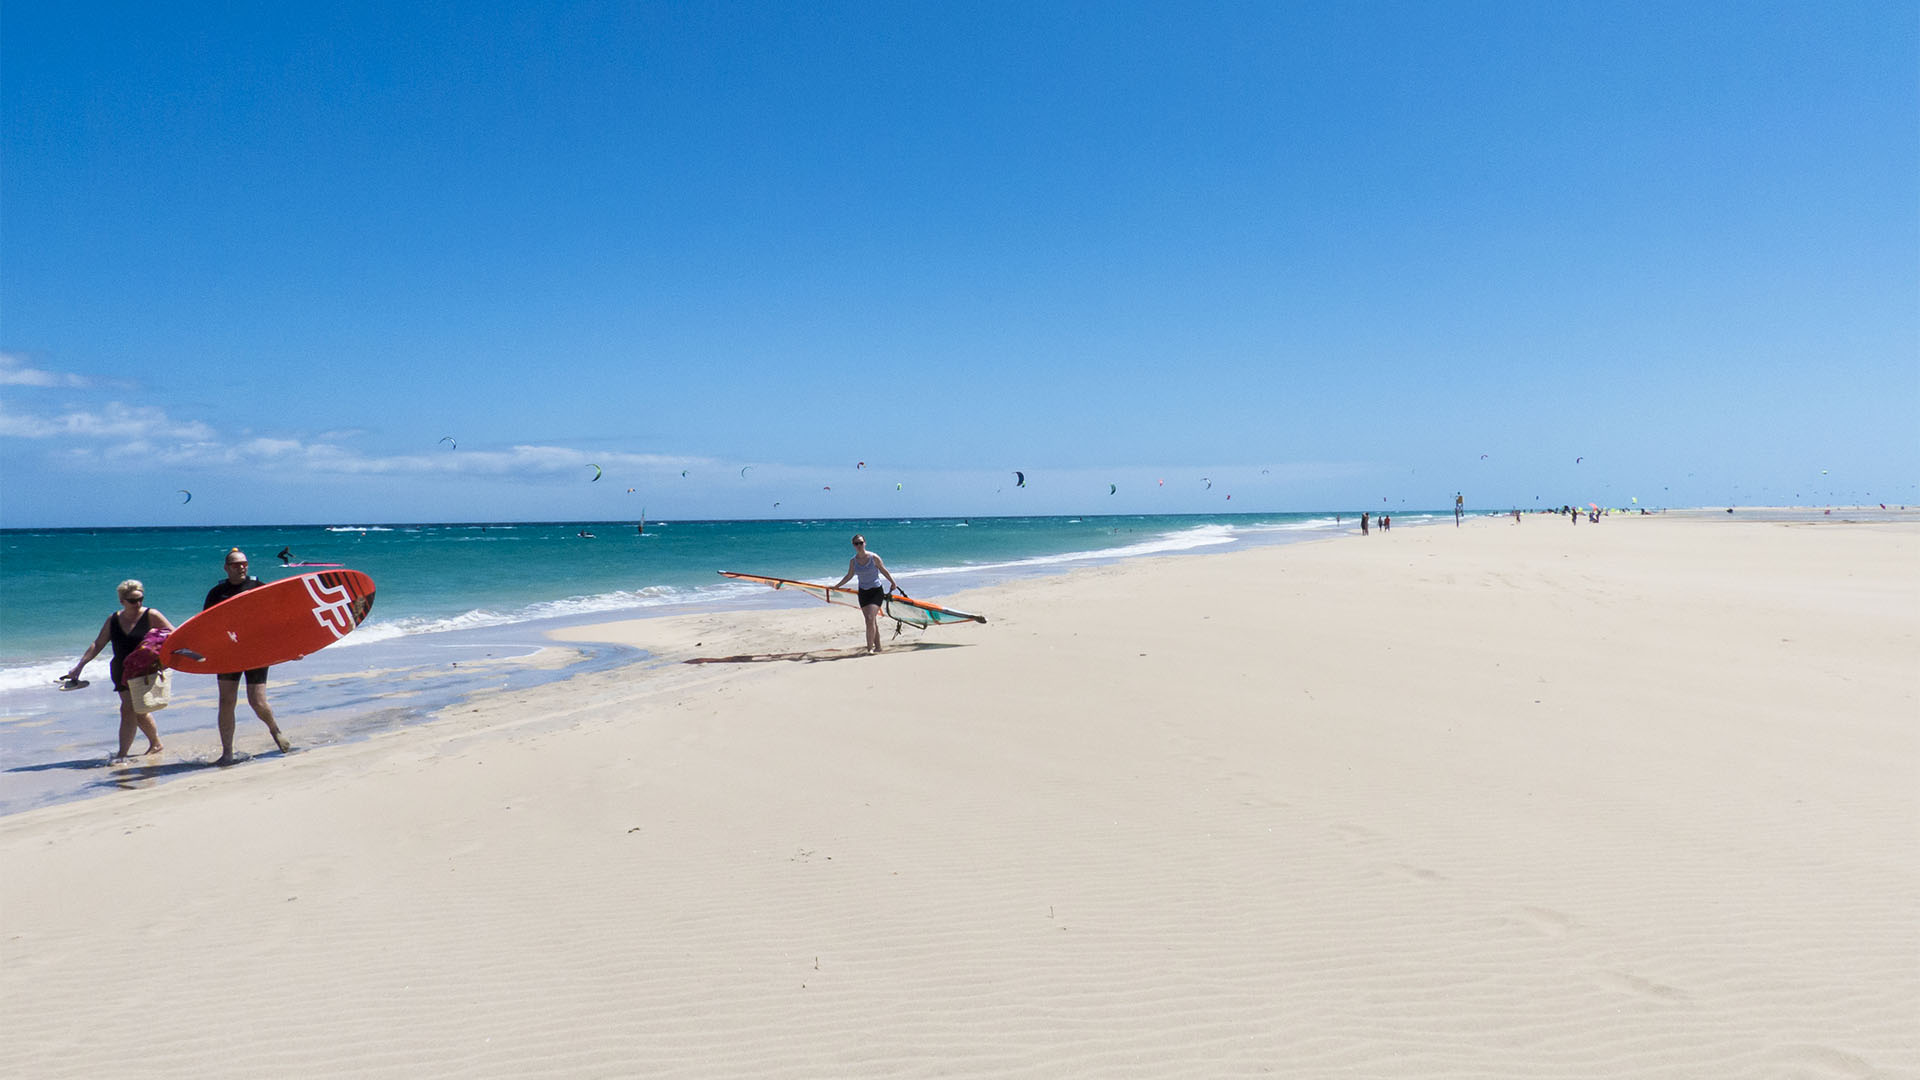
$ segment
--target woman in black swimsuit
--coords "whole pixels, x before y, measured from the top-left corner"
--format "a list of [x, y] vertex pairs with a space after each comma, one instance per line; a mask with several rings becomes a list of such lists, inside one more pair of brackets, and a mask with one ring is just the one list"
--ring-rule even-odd
[[107, 618], [98, 636], [79, 661], [65, 676], [67, 682], [77, 681], [81, 670], [106, 647], [111, 645], [110, 677], [120, 702], [119, 746], [113, 760], [128, 758], [136, 728], [147, 737], [148, 745], [145, 754], [158, 753], [162, 748], [151, 715], [134, 713], [124, 674], [125, 659], [136, 649], [152, 629], [173, 629], [173, 625], [160, 611], [144, 606], [144, 589], [141, 581], [129, 579], [116, 586], [122, 608]]

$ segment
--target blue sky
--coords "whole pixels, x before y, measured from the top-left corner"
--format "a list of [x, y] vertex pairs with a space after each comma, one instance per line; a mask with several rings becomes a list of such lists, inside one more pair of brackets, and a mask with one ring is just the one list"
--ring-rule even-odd
[[1910, 4], [1393, 4], [465, 5], [5, 5], [0, 25], [0, 523], [9, 526], [462, 520], [655, 518], [1350, 509], [1584, 501], [1682, 505], [1920, 499], [1920, 24]]

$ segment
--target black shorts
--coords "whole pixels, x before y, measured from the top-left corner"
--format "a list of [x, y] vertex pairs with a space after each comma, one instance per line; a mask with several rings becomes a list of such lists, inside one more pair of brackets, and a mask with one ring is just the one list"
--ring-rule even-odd
[[[262, 667], [244, 671], [245, 680], [248, 686], [260, 685], [266, 683], [268, 668]], [[243, 673], [235, 672], [218, 674], [217, 679], [222, 682], [236, 682], [241, 678]]]
[[869, 606], [881, 606], [886, 598], [886, 590], [878, 586], [873, 588], [862, 588], [858, 590], [859, 603], [863, 608]]

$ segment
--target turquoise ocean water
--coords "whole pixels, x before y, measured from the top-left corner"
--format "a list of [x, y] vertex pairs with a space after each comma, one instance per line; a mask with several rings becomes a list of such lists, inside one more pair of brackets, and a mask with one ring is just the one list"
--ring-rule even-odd
[[[717, 576], [722, 569], [830, 582], [845, 572], [853, 532], [862, 532], [911, 595], [932, 599], [972, 586], [1120, 559], [1324, 537], [1355, 529], [1355, 516], [1316, 513], [1203, 516], [1051, 517], [896, 520], [648, 522], [643, 536], [632, 522], [265, 526], [0, 532], [0, 813], [157, 779], [204, 763], [174, 760], [132, 770], [100, 765], [113, 746], [118, 715], [103, 656], [86, 668], [92, 686], [66, 694], [53, 681], [77, 660], [116, 605], [114, 586], [127, 577], [143, 581], [149, 602], [178, 624], [197, 611], [231, 547], [247, 552], [253, 574], [268, 582], [302, 570], [282, 567], [276, 555], [285, 547], [297, 561], [341, 563], [372, 576], [378, 593], [369, 619], [350, 637], [301, 661], [274, 668], [270, 690], [277, 716], [299, 745], [309, 748], [418, 719], [475, 693], [646, 659], [625, 648], [587, 646], [563, 668], [535, 670], [474, 662], [528, 655], [542, 646], [544, 631], [568, 624], [689, 611], [817, 603]], [[156, 715], [162, 734], [214, 727], [211, 677], [182, 677], [174, 707]], [[264, 742], [264, 730], [241, 705], [241, 745]], [[1443, 518], [1439, 514], [1403, 513], [1396, 524], [1415, 525]]]

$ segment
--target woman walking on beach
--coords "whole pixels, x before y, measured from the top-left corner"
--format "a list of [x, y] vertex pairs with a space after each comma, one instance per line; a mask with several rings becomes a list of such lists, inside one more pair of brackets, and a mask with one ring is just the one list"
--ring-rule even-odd
[[854, 551], [846, 574], [834, 587], [841, 587], [857, 575], [859, 579], [859, 601], [865, 621], [867, 652], [875, 655], [881, 651], [880, 634], [877, 620], [887, 592], [878, 585], [883, 575], [893, 591], [903, 593], [877, 553], [866, 550], [864, 536], [856, 534], [851, 541]]
[[173, 625], [160, 611], [144, 606], [144, 586], [139, 580], [127, 579], [115, 588], [122, 607], [107, 617], [97, 638], [63, 679], [68, 683], [76, 683], [83, 668], [106, 647], [111, 646], [110, 679], [119, 697], [120, 721], [117, 750], [112, 760], [128, 758], [136, 728], [145, 735], [148, 743], [145, 754], [153, 754], [163, 750], [151, 714], [141, 714], [134, 711], [124, 672], [125, 659], [137, 649], [150, 631], [158, 629], [172, 630]]

